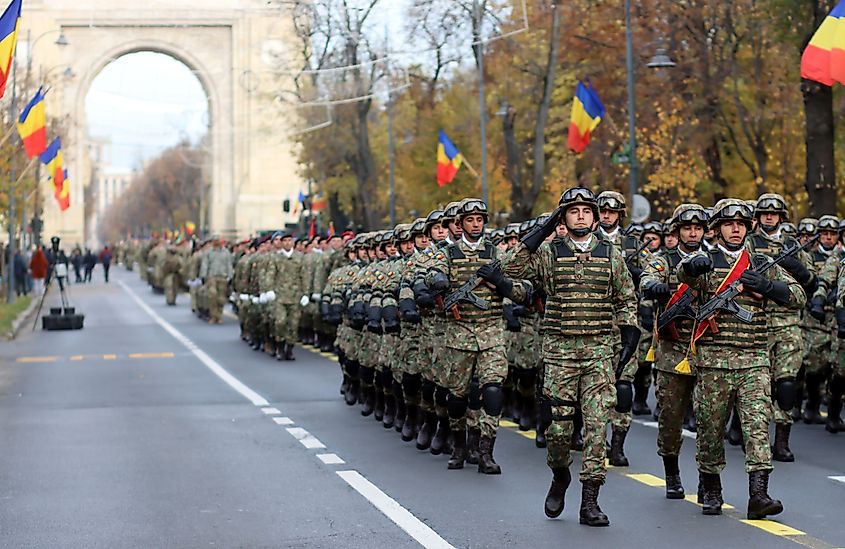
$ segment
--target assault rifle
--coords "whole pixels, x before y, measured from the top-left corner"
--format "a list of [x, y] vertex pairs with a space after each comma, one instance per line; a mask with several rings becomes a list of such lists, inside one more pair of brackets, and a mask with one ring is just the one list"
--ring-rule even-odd
[[[661, 313], [658, 318], [658, 333], [668, 329], [677, 319], [683, 319], [694, 320], [698, 314], [693, 306], [693, 303], [697, 295], [691, 287], [688, 287], [675, 302]], [[677, 332], [673, 330], [674, 339], [678, 339]]]
[[631, 260], [637, 257], [649, 246], [652, 241], [657, 240], [653, 238], [650, 238], [645, 241], [642, 244], [636, 251], [635, 253], [628, 257], [626, 257], [626, 264], [630, 263]]
[[[450, 311], [460, 302], [468, 303], [481, 310], [489, 310], [490, 306], [489, 302], [478, 296], [474, 293], [474, 289], [484, 280], [477, 275], [462, 285], [453, 292], [444, 298], [443, 303], [443, 307], [445, 311]], [[500, 260], [496, 260], [493, 264], [498, 264]]]
[[[713, 297], [699, 308], [697, 322], [710, 322], [718, 312], [723, 310], [732, 314], [744, 323], [752, 323], [753, 313], [736, 303], [735, 298], [742, 292], [742, 285], [739, 280], [735, 280], [722, 292]], [[775, 258], [764, 266], [754, 269], [758, 274], [763, 274], [789, 257], [807, 248], [821, 236], [817, 235], [802, 245], [794, 246], [788, 250], [784, 250]]]

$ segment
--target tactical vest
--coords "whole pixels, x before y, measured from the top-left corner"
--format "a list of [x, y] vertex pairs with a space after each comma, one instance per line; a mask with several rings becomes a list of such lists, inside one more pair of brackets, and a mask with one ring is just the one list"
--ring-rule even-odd
[[[753, 252], [766, 255], [773, 259], [785, 249], [789, 249], [801, 245], [793, 236], [787, 236], [780, 242], [768, 239], [758, 233], [752, 233], [750, 240]], [[769, 313], [793, 315], [799, 315], [798, 311], [792, 310], [786, 307], [772, 303], [768, 305]], [[792, 257], [798, 257], [798, 254]]]
[[[817, 249], [811, 252], [811, 259], [817, 273], [821, 272], [828, 258], [836, 254], [836, 250], [831, 255], [827, 255]], [[833, 314], [834, 306], [836, 302], [837, 288], [835, 282], [828, 293], [824, 309], [825, 308], [826, 313]], [[809, 292], [807, 295], [807, 308], [810, 308], [810, 299], [812, 296]], [[808, 315], [805, 315], [809, 317], [807, 320], [812, 321], [821, 326], [823, 325]]]
[[[477, 254], [466, 255], [456, 244], [449, 245], [447, 249], [450, 268], [449, 277], [451, 284], [451, 291], [454, 291], [467, 282], [475, 277], [479, 268], [484, 265], [492, 262], [496, 257], [496, 249], [489, 241], [483, 249], [479, 250]], [[503, 298], [486, 284], [482, 281], [473, 291], [478, 297], [487, 301], [490, 305], [489, 310], [482, 310], [469, 303], [458, 302], [457, 308], [462, 322], [478, 323], [492, 321], [501, 321], [503, 312], [502, 305]]]
[[[683, 258], [677, 249], [667, 249], [661, 252], [667, 263], [668, 277], [667, 283], [673, 295], [681, 284], [677, 276], [677, 266]], [[693, 320], [677, 318], [674, 322], [674, 326], [679, 338], [678, 341], [689, 342], [692, 336]], [[661, 332], [660, 337], [672, 339], [673, 334], [665, 333]]]
[[603, 240], [590, 252], [577, 253], [570, 249], [563, 239], [555, 239], [550, 246], [555, 253], [553, 273], [554, 294], [547, 297], [545, 313], [541, 327], [542, 332], [573, 336], [610, 334], [613, 329], [613, 309], [610, 298], [612, 272], [610, 258], [612, 244]]
[[[708, 330], [704, 336], [698, 340], [698, 344], [715, 345], [765, 350], [767, 345], [767, 323], [762, 301], [754, 298], [746, 293], [742, 293], [736, 297], [736, 303], [752, 313], [753, 318], [751, 323], [745, 323], [730, 313], [723, 311], [719, 312], [715, 317], [718, 333]], [[717, 289], [729, 272], [732, 265], [721, 251], [715, 250], [710, 252], [710, 256], [713, 262], [713, 269], [707, 277], [707, 290], [703, 302], [714, 296]], [[752, 266], [757, 262], [752, 257]]]

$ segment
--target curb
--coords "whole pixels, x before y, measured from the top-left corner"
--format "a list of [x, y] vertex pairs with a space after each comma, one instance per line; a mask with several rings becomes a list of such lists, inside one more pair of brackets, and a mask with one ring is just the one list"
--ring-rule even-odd
[[15, 339], [21, 328], [26, 322], [26, 321], [31, 315], [37, 306], [39, 300], [32, 299], [30, 305], [16, 317], [12, 324], [10, 333], [6, 334], [9, 339], [11, 340]]

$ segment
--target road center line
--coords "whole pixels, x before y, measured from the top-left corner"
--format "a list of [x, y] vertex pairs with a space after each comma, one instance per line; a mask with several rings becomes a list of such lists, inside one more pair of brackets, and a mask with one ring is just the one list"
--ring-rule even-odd
[[345, 471], [337, 471], [338, 475], [380, 511], [424, 547], [435, 549], [455, 549], [428, 526], [417, 518], [410, 512], [355, 470], [347, 470]]
[[122, 281], [117, 281], [135, 302], [143, 310], [167, 332], [184, 346], [210, 370], [224, 382], [256, 406], [268, 406], [269, 402], [263, 397], [248, 387], [232, 375], [188, 338], [159, 315], [150, 307], [130, 288]]

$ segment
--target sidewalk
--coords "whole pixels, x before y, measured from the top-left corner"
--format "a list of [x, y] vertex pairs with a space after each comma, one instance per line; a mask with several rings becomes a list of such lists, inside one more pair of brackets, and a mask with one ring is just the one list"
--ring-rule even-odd
[[9, 305], [4, 303], [0, 305], [0, 337], [7, 339], [14, 339], [19, 331], [31, 315], [37, 305], [38, 300], [32, 295], [17, 298], [14, 304]]

